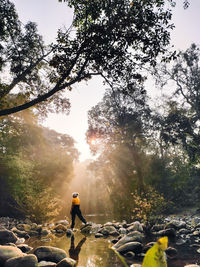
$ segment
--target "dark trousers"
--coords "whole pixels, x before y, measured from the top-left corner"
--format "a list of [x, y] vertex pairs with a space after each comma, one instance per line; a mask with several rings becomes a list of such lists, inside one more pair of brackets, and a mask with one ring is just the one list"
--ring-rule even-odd
[[71, 219], [72, 221], [71, 226], [72, 230], [74, 228], [76, 215], [77, 215], [80, 220], [84, 223], [86, 223], [86, 221], [84, 217], [83, 217], [80, 209], [78, 205], [76, 206], [74, 206], [71, 212]]

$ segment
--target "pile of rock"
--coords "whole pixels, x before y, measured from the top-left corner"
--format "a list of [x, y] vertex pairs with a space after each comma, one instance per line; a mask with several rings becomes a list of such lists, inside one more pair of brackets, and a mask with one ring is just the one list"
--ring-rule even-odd
[[[97, 238], [102, 238], [109, 237], [108, 240], [112, 243], [112, 247], [116, 252], [121, 254], [130, 262], [134, 262], [136, 258], [141, 262], [146, 252], [154, 243], [156, 239], [162, 236], [167, 236], [171, 239], [174, 239], [174, 245], [167, 248], [166, 253], [167, 257], [170, 259], [176, 258], [183, 247], [187, 247], [189, 249], [193, 249], [195, 253], [200, 253], [200, 217], [170, 218], [171, 217], [165, 219], [162, 223], [155, 225], [149, 229], [147, 237], [147, 230], [144, 225], [137, 221], [130, 223], [124, 222], [108, 222], [105, 224], [101, 224], [89, 223], [81, 228], [81, 232], [85, 235], [93, 235]], [[68, 221], [62, 220], [55, 223], [40, 225], [33, 223], [28, 220], [24, 221], [19, 221], [8, 218], [0, 218], [0, 266], [11, 267], [9, 266], [16, 267], [54, 266], [58, 267], [75, 266], [76, 262], [68, 257], [64, 250], [48, 246], [41, 246], [34, 249], [25, 244], [26, 240], [27, 239], [32, 236], [44, 236], [43, 240], [47, 240], [50, 241], [52, 234], [65, 234], [71, 237], [74, 233], [70, 230]], [[147, 239], [152, 241], [154, 242], [147, 242]], [[132, 267], [136, 267], [138, 265], [132, 265]], [[191, 267], [189, 264], [187, 267]]]
[[67, 232], [68, 228], [67, 229], [68, 222], [64, 220], [60, 221], [55, 224], [38, 225], [29, 221], [24, 222], [15, 220], [10, 218], [0, 218], [0, 267], [42, 267], [46, 266], [67, 267], [72, 267], [76, 265], [76, 261], [68, 257], [66, 252], [63, 250], [55, 247], [47, 246], [40, 246], [35, 249], [23, 243], [31, 236], [45, 236], [54, 233]]
[[9, 267], [42, 267], [46, 266], [67, 267], [71, 267], [76, 265], [76, 261], [72, 259], [67, 257], [67, 255], [65, 251], [61, 249], [49, 246], [42, 246], [35, 249], [29, 254], [22, 252], [21, 248], [18, 247], [12, 244], [8, 245], [0, 245], [0, 266]]
[[[169, 218], [164, 219], [163, 223], [155, 225], [148, 230], [148, 236], [146, 235], [147, 230], [144, 225], [137, 221], [129, 224], [128, 225], [125, 221], [121, 223], [112, 223], [110, 222], [103, 225], [97, 225], [93, 224], [85, 227], [81, 230], [85, 235], [86, 233], [95, 234], [96, 239], [97, 238], [108, 236], [115, 237], [110, 241], [114, 244], [112, 248], [125, 257], [129, 260], [134, 261], [135, 258], [142, 260], [146, 252], [150, 247], [154, 245], [155, 240], [163, 236], [168, 236], [170, 240], [173, 240], [173, 247], [169, 246], [166, 251], [167, 259], [173, 259], [178, 257], [178, 251], [181, 251], [184, 246], [191, 250], [195, 253], [200, 253], [200, 217], [188, 218]], [[151, 239], [153, 242], [146, 242], [147, 239]], [[194, 265], [194, 267], [199, 265]]]

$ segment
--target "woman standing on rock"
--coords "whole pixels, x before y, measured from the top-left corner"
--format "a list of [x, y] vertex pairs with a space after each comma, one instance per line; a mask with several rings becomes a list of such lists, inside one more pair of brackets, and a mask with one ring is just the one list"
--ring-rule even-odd
[[80, 194], [76, 192], [72, 194], [72, 204], [70, 213], [71, 215], [71, 222], [72, 220], [71, 227], [72, 231], [73, 229], [75, 224], [75, 220], [76, 216], [77, 215], [80, 220], [85, 224], [87, 223], [85, 219], [82, 215], [80, 208], [80, 200], [78, 196]]

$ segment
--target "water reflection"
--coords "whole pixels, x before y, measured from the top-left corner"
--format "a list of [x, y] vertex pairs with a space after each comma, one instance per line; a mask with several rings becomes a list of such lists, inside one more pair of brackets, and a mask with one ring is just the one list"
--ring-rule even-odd
[[75, 260], [76, 260], [76, 266], [78, 266], [79, 256], [79, 254], [81, 250], [82, 245], [85, 243], [86, 239], [86, 237], [84, 236], [77, 245], [76, 247], [75, 244], [75, 239], [74, 234], [71, 238], [71, 243], [69, 251], [69, 257]]

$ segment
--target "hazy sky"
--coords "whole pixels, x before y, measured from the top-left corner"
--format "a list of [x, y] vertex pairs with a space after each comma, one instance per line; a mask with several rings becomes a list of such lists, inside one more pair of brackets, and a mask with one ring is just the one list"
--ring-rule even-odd
[[[85, 140], [85, 133], [87, 129], [87, 111], [101, 100], [103, 96], [105, 88], [103, 87], [100, 79], [95, 78], [87, 83], [77, 84], [71, 92], [66, 91], [72, 107], [69, 115], [67, 116], [63, 114], [50, 114], [44, 125], [56, 130], [57, 132], [66, 133], [72, 136], [77, 142], [76, 146], [81, 153], [80, 160], [84, 160], [91, 157], [88, 146]], [[20, 19], [24, 24], [28, 21], [33, 21], [37, 23], [39, 32], [43, 37], [46, 43], [50, 43], [55, 41], [57, 29], [64, 26], [69, 27], [71, 23], [73, 14], [72, 10], [67, 7], [66, 3], [61, 3], [56, 0], [15, 0], [11, 1], [15, 4]], [[182, 4], [183, 0], [177, 0], [178, 3], [174, 11], [173, 21], [176, 27], [173, 31], [171, 36], [172, 42], [176, 49], [185, 49], [189, 47], [192, 42], [200, 44], [200, 20], [199, 16], [200, 12], [200, 0], [190, 0], [191, 4], [187, 10], [183, 9]]]

